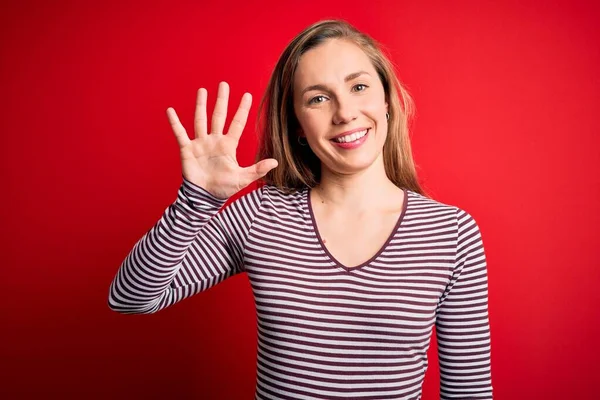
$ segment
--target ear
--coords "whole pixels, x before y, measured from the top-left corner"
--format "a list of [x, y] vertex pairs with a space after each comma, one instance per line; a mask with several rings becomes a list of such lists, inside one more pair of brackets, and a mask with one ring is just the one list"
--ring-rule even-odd
[[387, 112], [389, 112], [389, 108], [387, 100], [385, 103], [386, 111]]

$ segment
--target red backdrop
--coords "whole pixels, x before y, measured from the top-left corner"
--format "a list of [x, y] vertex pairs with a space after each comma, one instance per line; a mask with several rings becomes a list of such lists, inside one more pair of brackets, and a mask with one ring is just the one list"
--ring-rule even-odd
[[[497, 399], [593, 399], [599, 376], [598, 362], [600, 257], [598, 253], [599, 200], [600, 12], [599, 2], [570, 1], [423, 2], [322, 0], [300, 2], [211, 2], [175, 3], [171, 1], [117, 2], [3, 2], [0, 18], [1, 113], [2, 235], [1, 398], [252, 398], [255, 381], [256, 315], [248, 279], [242, 274], [154, 316], [124, 316], [111, 312], [106, 305], [109, 284], [126, 254], [174, 200], [182, 177], [177, 146], [164, 111], [172, 105], [190, 131], [197, 88], [207, 87], [211, 112], [220, 79], [231, 84], [230, 110], [235, 110], [244, 91], [254, 94], [253, 109], [239, 149], [239, 164], [250, 165], [256, 148], [255, 121], [257, 105], [276, 60], [288, 41], [308, 24], [327, 17], [343, 17], [385, 44], [417, 105], [412, 139], [421, 181], [435, 199], [468, 210], [480, 224], [488, 261], [493, 383]], [[437, 347], [432, 339], [423, 400], [440, 398]]]

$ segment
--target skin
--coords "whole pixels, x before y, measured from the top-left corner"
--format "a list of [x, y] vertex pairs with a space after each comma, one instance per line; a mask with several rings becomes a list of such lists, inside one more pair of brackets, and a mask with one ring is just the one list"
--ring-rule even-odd
[[[310, 193], [314, 204], [320, 204], [324, 200], [327, 215], [353, 216], [362, 215], [367, 219], [379, 210], [385, 210], [386, 216], [392, 210], [397, 210], [402, 201], [402, 191], [389, 180], [385, 172], [382, 150], [386, 139], [388, 126], [385, 115], [388, 110], [384, 89], [375, 69], [366, 54], [357, 46], [345, 40], [332, 39], [306, 52], [300, 59], [294, 78], [294, 110], [301, 128], [299, 134], [304, 137], [313, 151], [321, 161], [322, 169], [321, 183]], [[371, 127], [366, 141], [360, 148], [349, 150], [340, 148], [330, 141], [332, 137], [347, 131], [364, 127]], [[366, 72], [347, 81], [346, 77], [361, 71]], [[304, 91], [315, 84], [323, 87]]]
[[252, 102], [252, 97], [250, 93], [245, 93], [229, 127], [226, 135], [224, 131], [229, 97], [229, 85], [225, 82], [220, 82], [215, 107], [212, 117], [210, 133], [208, 129], [208, 121], [206, 108], [207, 102], [207, 90], [203, 88], [198, 89], [197, 96], [194, 123], [194, 138], [190, 139], [186, 130], [180, 121], [174, 109], [170, 106], [166, 112], [180, 150], [183, 177], [194, 184], [203, 188], [218, 198], [225, 200], [251, 183], [267, 174], [269, 170], [277, 167], [278, 163], [276, 159], [264, 159], [249, 167], [241, 167], [238, 163], [236, 157], [236, 150], [248, 117], [249, 110]]
[[[361, 49], [352, 43], [341, 40], [330, 40], [302, 55], [294, 79], [294, 110], [301, 127], [301, 134], [321, 161], [322, 175], [320, 185], [309, 193], [313, 210], [321, 236], [328, 249], [340, 262], [349, 267], [356, 266], [367, 260], [379, 250], [392, 231], [402, 209], [403, 192], [388, 179], [384, 167], [382, 153], [387, 133], [387, 121], [385, 117], [388, 108], [383, 87], [371, 62]], [[191, 182], [205, 189], [218, 198], [226, 199], [279, 165], [275, 159], [266, 159], [248, 167], [239, 166], [236, 159], [236, 149], [248, 116], [252, 98], [249, 93], [244, 94], [227, 133], [224, 134], [230, 86], [221, 81], [209, 131], [206, 111], [207, 91], [201, 87], [198, 92], [194, 122], [194, 138], [190, 139], [173, 108], [167, 108], [167, 115], [180, 149], [183, 176]], [[336, 146], [330, 139], [339, 134], [357, 128], [370, 128], [366, 141], [360, 148], [349, 150]]]

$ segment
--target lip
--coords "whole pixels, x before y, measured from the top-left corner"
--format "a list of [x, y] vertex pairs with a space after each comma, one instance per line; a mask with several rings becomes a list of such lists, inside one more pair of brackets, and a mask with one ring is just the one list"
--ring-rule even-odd
[[337, 147], [339, 148], [347, 151], [359, 148], [368, 140], [370, 129], [367, 129], [367, 133], [362, 137], [352, 142], [338, 142], [334, 140], [331, 140], [332, 144]]
[[353, 133], [362, 131], [370, 129], [370, 127], [363, 127], [344, 132], [335, 136], [329, 139], [332, 140], [337, 139], [337, 138], [345, 136]]

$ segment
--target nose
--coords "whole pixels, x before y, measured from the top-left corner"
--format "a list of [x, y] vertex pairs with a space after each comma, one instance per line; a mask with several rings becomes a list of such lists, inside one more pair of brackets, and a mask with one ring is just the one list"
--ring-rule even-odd
[[333, 115], [333, 123], [336, 125], [342, 124], [346, 124], [352, 121], [357, 118], [357, 112], [356, 107], [352, 100], [349, 96], [345, 98], [341, 96], [337, 98], [336, 105], [337, 107]]

